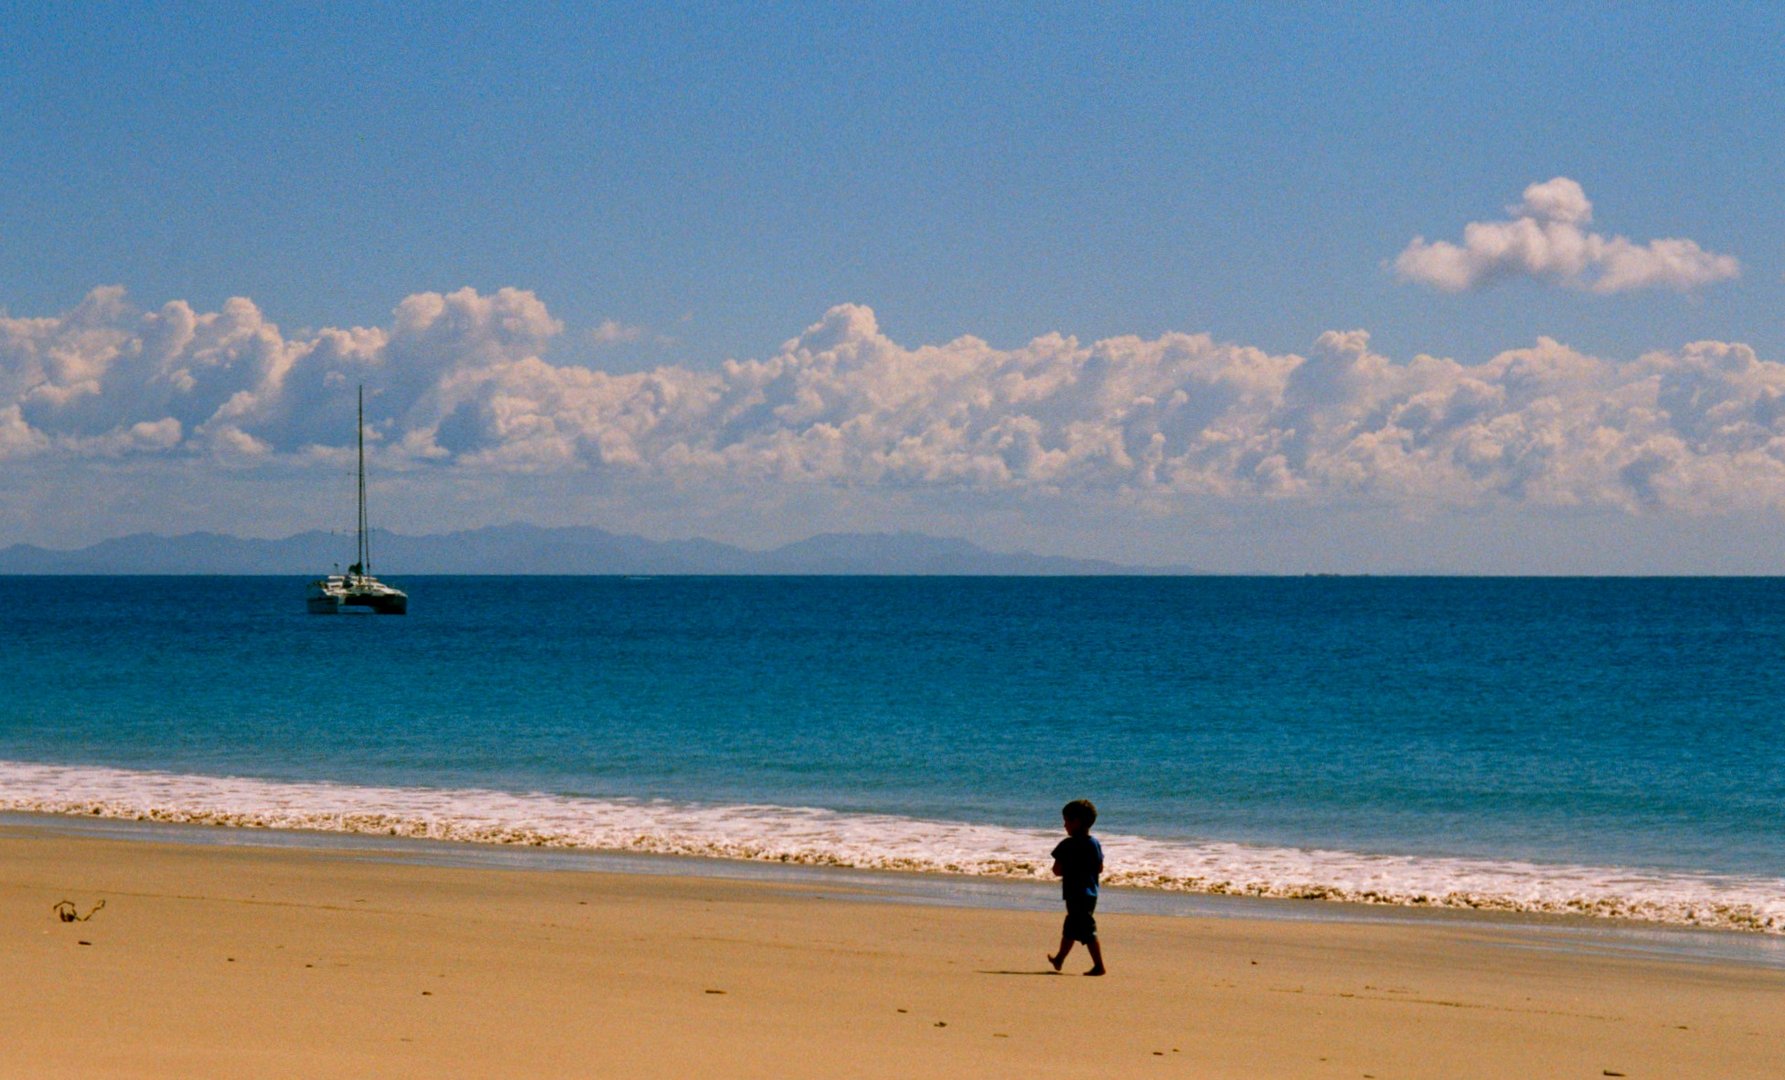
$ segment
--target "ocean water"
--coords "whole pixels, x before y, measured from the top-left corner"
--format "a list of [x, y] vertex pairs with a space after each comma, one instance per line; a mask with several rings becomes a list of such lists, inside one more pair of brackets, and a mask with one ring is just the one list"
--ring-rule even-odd
[[306, 616], [300, 578], [1, 578], [13, 599], [0, 634], [0, 809], [1026, 877], [1044, 876], [1062, 802], [1084, 796], [1098, 802], [1111, 882], [1145, 888], [1616, 916], [1785, 934], [1785, 581], [1764, 579], [948, 578], [399, 578], [412, 603], [408, 617]]

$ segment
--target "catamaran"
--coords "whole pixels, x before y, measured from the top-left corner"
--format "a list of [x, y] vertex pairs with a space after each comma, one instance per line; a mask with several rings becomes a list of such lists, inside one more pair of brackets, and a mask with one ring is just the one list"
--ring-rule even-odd
[[356, 560], [350, 565], [346, 574], [332, 574], [309, 583], [306, 603], [308, 612], [314, 614], [333, 614], [348, 610], [361, 610], [379, 614], [406, 614], [407, 593], [380, 582], [371, 572], [370, 539], [367, 517], [363, 409], [363, 385], [359, 389], [357, 430], [358, 442], [358, 507]]

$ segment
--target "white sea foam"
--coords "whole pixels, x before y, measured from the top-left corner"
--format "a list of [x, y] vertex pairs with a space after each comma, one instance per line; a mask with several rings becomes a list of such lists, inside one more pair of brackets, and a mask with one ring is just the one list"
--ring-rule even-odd
[[[260, 828], [299, 829], [487, 843], [651, 853], [1001, 877], [1046, 878], [1055, 832], [772, 805], [704, 805], [655, 800], [602, 799], [464, 789], [392, 788], [202, 776], [96, 767], [0, 762], [0, 810]], [[1184, 892], [1613, 917], [1672, 924], [1785, 934], [1785, 879], [1678, 874], [1576, 865], [1368, 854], [1211, 842], [1169, 841], [1102, 832], [1108, 863], [1105, 884]]]

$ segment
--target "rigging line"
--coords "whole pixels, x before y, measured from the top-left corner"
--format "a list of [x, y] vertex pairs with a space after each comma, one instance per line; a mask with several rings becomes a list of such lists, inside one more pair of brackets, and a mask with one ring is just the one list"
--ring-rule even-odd
[[356, 426], [358, 450], [358, 483], [357, 554], [362, 573], [368, 576], [372, 573], [369, 556], [369, 541], [366, 535], [366, 491], [363, 422], [363, 383], [358, 388], [358, 412]]

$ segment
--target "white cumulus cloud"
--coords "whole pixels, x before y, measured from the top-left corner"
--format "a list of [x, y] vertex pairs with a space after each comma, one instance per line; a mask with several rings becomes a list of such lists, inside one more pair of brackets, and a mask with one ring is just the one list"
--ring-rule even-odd
[[[1328, 331], [1302, 356], [1180, 333], [1084, 342], [1054, 333], [1010, 349], [973, 337], [910, 347], [886, 337], [869, 307], [841, 304], [768, 356], [702, 369], [672, 364], [622, 375], [547, 357], [565, 328], [530, 291], [419, 293], [401, 301], [387, 324], [286, 336], [245, 298], [202, 313], [179, 301], [143, 311], [116, 289], [101, 289], [62, 316], [0, 319], [0, 460], [192, 460], [245, 468], [339, 468], [350, 453], [355, 386], [367, 385], [368, 440], [386, 477], [417, 470], [558, 474], [671, 486], [703, 481], [882, 490], [1109, 495], [1157, 503], [1212, 498], [1410, 506], [1512, 503], [1714, 513], [1785, 506], [1785, 366], [1739, 343], [1704, 341], [1624, 360], [1587, 355], [1547, 337], [1474, 364], [1424, 354], [1398, 360], [1374, 351], [1364, 330]], [[1586, 221], [1590, 210], [1576, 186], [1548, 184], [1527, 192], [1525, 207], [1553, 224]]]
[[1395, 259], [1394, 266], [1401, 279], [1453, 292], [1470, 290], [1503, 278], [1529, 277], [1604, 294], [1648, 288], [1665, 288], [1682, 291], [1740, 276], [1740, 266], [1735, 257], [1709, 252], [1690, 239], [1666, 238], [1640, 244], [1621, 236], [1607, 236], [1588, 230], [1594, 211], [1580, 184], [1564, 176], [1528, 186], [1520, 203], [1509, 208], [1510, 220], [1468, 223], [1461, 244], [1415, 238]]

